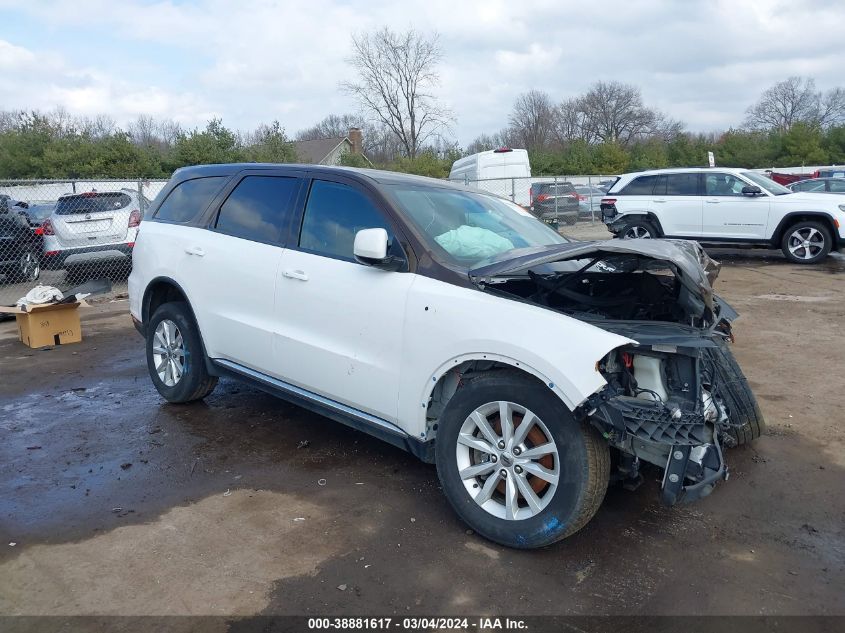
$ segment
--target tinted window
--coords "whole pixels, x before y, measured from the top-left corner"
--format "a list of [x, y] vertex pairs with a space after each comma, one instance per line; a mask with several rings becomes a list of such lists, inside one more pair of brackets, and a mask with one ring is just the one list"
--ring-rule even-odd
[[828, 181], [829, 191], [842, 193], [845, 192], [845, 178], [841, 179], [835, 179]]
[[354, 237], [357, 231], [369, 228], [385, 228], [390, 235], [391, 230], [380, 212], [363, 193], [347, 185], [331, 182], [315, 180], [312, 185], [302, 224], [299, 244], [302, 248], [322, 254], [347, 259], [353, 259], [353, 251]]
[[217, 230], [236, 237], [263, 242], [278, 242], [290, 217], [300, 181], [294, 178], [263, 176], [246, 176], [233, 190], [221, 207], [216, 224]]
[[705, 178], [705, 193], [709, 196], [743, 196], [742, 191], [743, 187], [748, 186], [746, 182], [729, 174], [717, 173], [712, 174], [707, 174]]
[[686, 174], [666, 174], [666, 195], [698, 195], [698, 174], [694, 173]]
[[58, 201], [55, 212], [58, 215], [66, 215], [99, 213], [123, 209], [130, 205], [131, 199], [129, 195], [120, 192], [92, 193], [61, 197]]
[[619, 192], [620, 195], [652, 195], [652, 192], [658, 178], [659, 177], [655, 175], [637, 177]]
[[189, 221], [205, 210], [227, 177], [222, 176], [193, 179], [182, 182], [173, 189], [161, 205], [155, 215], [156, 219], [174, 222], [185, 222]]

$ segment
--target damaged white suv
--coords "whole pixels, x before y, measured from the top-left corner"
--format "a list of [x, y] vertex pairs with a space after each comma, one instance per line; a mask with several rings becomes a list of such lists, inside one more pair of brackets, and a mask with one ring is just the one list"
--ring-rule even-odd
[[660, 495], [667, 504], [700, 498], [728, 475], [721, 448], [749, 441], [762, 432], [763, 421], [751, 391], [729, 348], [734, 311], [713, 293], [711, 284], [717, 268], [695, 244], [660, 240], [569, 242], [508, 200], [441, 181], [387, 172], [311, 166], [249, 164], [194, 167], [178, 170], [153, 204], [136, 242], [129, 285], [132, 317], [146, 341], [147, 362], [154, 386], [170, 402], [188, 402], [210, 395], [220, 375], [239, 379], [383, 439], [435, 464], [445, 493], [458, 514], [478, 533], [505, 545], [526, 548], [544, 546], [580, 530], [598, 510], [610, 481], [636, 486], [642, 461], [665, 469]]

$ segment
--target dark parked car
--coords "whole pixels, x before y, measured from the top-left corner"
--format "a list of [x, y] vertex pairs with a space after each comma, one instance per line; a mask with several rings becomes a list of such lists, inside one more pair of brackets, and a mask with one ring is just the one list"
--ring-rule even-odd
[[15, 206], [0, 211], [0, 274], [4, 274], [4, 283], [35, 281], [40, 275], [41, 263], [41, 256], [43, 245], [41, 228], [32, 225], [24, 213], [19, 212]]
[[571, 225], [576, 223], [578, 217], [579, 203], [578, 195], [572, 183], [537, 182], [532, 184], [530, 192], [531, 200], [531, 210], [534, 215], [546, 223], [556, 227], [561, 223]]

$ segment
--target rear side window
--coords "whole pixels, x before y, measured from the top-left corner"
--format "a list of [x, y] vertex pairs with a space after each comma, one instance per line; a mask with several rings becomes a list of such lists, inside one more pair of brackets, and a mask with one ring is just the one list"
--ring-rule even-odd
[[278, 243], [291, 217], [295, 200], [301, 182], [298, 178], [269, 176], [246, 176], [234, 189], [220, 208], [215, 228], [219, 231], [240, 238], [261, 242]]
[[615, 195], [652, 195], [653, 190], [659, 176], [654, 175], [649, 175], [647, 176], [641, 176], [635, 179]]
[[360, 230], [371, 228], [385, 228], [390, 236], [392, 231], [382, 214], [363, 193], [352, 187], [344, 184], [318, 180], [314, 180], [304, 214], [299, 243], [301, 248], [331, 257], [353, 260], [353, 247], [355, 234]]
[[[845, 178], [840, 179], [835, 179], [828, 181], [829, 187], [829, 191], [832, 192], [845, 193]], [[823, 187], [818, 191], [824, 191]]]
[[100, 213], [124, 209], [130, 205], [132, 199], [128, 194], [120, 192], [110, 192], [96, 193], [92, 192], [83, 194], [63, 197], [58, 200], [55, 212], [58, 215], [67, 215]]
[[155, 214], [155, 219], [178, 223], [182, 223], [190, 221], [207, 208], [213, 198], [220, 189], [227, 176], [215, 176], [184, 181], [176, 186], [163, 202]]
[[666, 195], [670, 195], [683, 196], [687, 195], [691, 196], [698, 195], [698, 173], [688, 173], [686, 174], [666, 174]]

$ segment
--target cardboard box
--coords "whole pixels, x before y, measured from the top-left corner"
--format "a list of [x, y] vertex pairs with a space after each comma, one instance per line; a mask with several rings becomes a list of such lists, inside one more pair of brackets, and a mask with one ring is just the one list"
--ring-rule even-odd
[[25, 306], [25, 308], [0, 306], [0, 313], [15, 314], [20, 340], [31, 348], [35, 348], [80, 342], [82, 340], [80, 318], [78, 309], [82, 302], [36, 305]]

